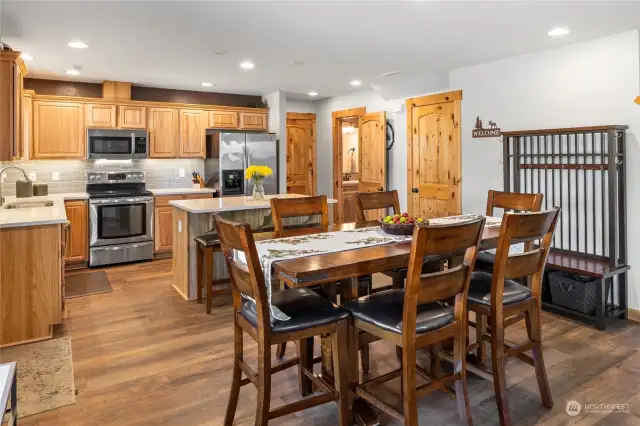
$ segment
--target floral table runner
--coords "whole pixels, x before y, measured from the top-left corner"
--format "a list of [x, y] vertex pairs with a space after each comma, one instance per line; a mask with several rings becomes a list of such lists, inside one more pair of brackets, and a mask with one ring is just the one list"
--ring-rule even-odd
[[[413, 236], [398, 236], [387, 234], [378, 226], [373, 227], [314, 234], [274, 239], [256, 242], [256, 247], [259, 259], [265, 278], [272, 319], [283, 321], [291, 319], [287, 315], [271, 304], [272, 285], [272, 266], [274, 262], [289, 259], [327, 253], [331, 253], [385, 244], [410, 241]], [[430, 224], [452, 224], [476, 219], [480, 215], [460, 215], [428, 220]], [[244, 252], [236, 252], [235, 257], [239, 262], [246, 263]], [[249, 296], [243, 296], [247, 299], [255, 303]]]

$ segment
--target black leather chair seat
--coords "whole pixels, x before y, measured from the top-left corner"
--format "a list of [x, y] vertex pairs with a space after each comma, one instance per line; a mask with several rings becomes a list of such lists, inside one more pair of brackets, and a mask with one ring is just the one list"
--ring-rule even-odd
[[205, 247], [213, 247], [218, 246], [220, 245], [220, 241], [218, 235], [215, 233], [206, 233], [208, 234], [204, 234], [194, 237], [194, 241], [198, 244]]
[[[491, 302], [491, 292], [492, 274], [485, 272], [473, 272], [471, 279], [468, 297], [469, 302], [473, 303], [482, 304], [490, 306]], [[512, 280], [505, 280], [504, 287], [503, 304], [507, 305], [523, 301], [531, 297], [531, 292], [529, 288]]]
[[[317, 294], [309, 289], [296, 289], [292, 288], [281, 291], [272, 294], [272, 298], [271, 303], [279, 308], [285, 314], [292, 318], [287, 321], [280, 321], [271, 319], [271, 332], [278, 333], [294, 332], [328, 324], [342, 320], [349, 317], [349, 312]], [[244, 301], [241, 313], [244, 318], [255, 327], [257, 327], [257, 317], [255, 304], [249, 301]]]
[[483, 271], [492, 272], [495, 261], [495, 255], [492, 253], [486, 251], [482, 251], [478, 253], [474, 269], [478, 271]]
[[[342, 306], [351, 312], [353, 316], [363, 321], [377, 326], [381, 328], [398, 334], [402, 333], [403, 310], [405, 291], [400, 289], [394, 289], [380, 292], [346, 302]], [[417, 306], [417, 334], [423, 333], [443, 327], [453, 322], [453, 308], [437, 302]]]

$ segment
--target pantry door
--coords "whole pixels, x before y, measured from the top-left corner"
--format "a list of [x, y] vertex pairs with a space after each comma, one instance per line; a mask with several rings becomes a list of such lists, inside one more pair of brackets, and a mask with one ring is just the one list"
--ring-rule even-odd
[[287, 148], [286, 163], [287, 185], [287, 193], [293, 193], [307, 195], [315, 195], [317, 183], [316, 166], [316, 141], [315, 137], [316, 119], [316, 115], [309, 113], [287, 113]]
[[461, 146], [460, 123], [460, 105], [462, 98], [462, 91], [451, 92], [410, 99], [406, 101], [407, 112], [408, 192], [408, 203], [410, 215], [417, 217], [430, 218], [461, 214]]
[[[386, 148], [386, 116], [385, 112], [375, 112], [373, 113], [368, 113], [359, 117], [359, 154], [360, 178], [358, 186], [358, 192], [381, 192], [386, 190], [387, 157]], [[386, 209], [370, 210], [364, 214], [368, 220], [376, 220], [386, 215]]]

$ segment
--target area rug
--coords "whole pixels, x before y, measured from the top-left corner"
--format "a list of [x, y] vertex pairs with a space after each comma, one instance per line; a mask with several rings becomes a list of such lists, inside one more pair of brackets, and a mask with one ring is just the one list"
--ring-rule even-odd
[[39, 413], [75, 403], [75, 391], [72, 362], [71, 339], [69, 336], [28, 344], [0, 349], [0, 363], [17, 362], [17, 409], [19, 418]]
[[65, 276], [65, 298], [67, 299], [103, 293], [112, 292], [113, 290], [109, 282], [109, 279], [104, 271], [97, 271], [93, 272], [81, 273]]

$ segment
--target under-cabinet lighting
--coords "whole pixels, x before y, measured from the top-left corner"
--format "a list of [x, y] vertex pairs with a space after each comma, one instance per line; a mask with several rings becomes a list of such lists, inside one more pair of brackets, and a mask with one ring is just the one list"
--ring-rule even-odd
[[561, 37], [566, 35], [570, 33], [569, 29], [565, 27], [556, 27], [551, 29], [548, 33], [549, 36], [554, 37]]

